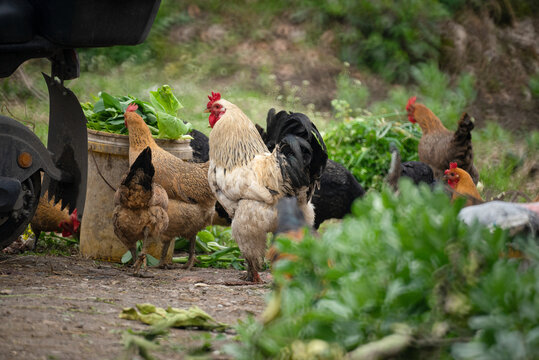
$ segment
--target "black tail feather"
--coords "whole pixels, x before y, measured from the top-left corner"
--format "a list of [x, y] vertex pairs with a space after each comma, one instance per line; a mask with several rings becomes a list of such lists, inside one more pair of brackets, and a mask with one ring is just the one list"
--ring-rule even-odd
[[135, 176], [139, 168], [143, 172], [145, 176], [141, 177], [140, 184], [147, 190], [151, 190], [152, 182], [155, 171], [154, 167], [152, 164], [152, 156], [150, 147], [146, 147], [139, 155], [136, 159], [131, 166], [128, 174], [122, 183], [122, 185], [129, 185]]
[[479, 175], [473, 164], [473, 154], [472, 137], [471, 132], [475, 126], [473, 119], [467, 113], [463, 113], [459, 122], [458, 127], [453, 136], [452, 143], [452, 148], [453, 150], [449, 162], [456, 162], [458, 166], [468, 172], [472, 177], [474, 183], [478, 183]]
[[309, 186], [310, 190], [308, 196], [311, 197], [315, 186], [319, 181], [321, 175], [326, 165], [328, 159], [326, 146], [319, 132], [316, 127], [307, 116], [301, 113], [296, 113], [281, 111], [275, 115], [275, 109], [271, 109], [268, 113], [267, 122], [267, 130], [265, 142], [271, 152], [277, 145], [280, 153], [281, 170], [284, 177], [287, 181], [291, 191], [300, 187]]

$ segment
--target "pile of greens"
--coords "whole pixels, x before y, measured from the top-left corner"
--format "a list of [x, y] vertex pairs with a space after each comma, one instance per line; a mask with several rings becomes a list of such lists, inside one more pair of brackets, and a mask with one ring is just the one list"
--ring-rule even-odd
[[[196, 267], [233, 268], [240, 270], [244, 270], [245, 266], [240, 249], [232, 237], [230, 227], [213, 226], [209, 226], [197, 233], [196, 242], [196, 249], [197, 253], [204, 253], [197, 256]], [[175, 251], [188, 251], [189, 247], [189, 241], [184, 238], [177, 238], [175, 242]], [[173, 257], [173, 263], [185, 264], [188, 260], [188, 256]]]
[[[237, 244], [232, 237], [230, 227], [213, 226], [209, 226], [197, 233], [196, 239], [197, 267], [232, 268], [239, 270], [245, 270], [245, 263], [240, 250]], [[189, 240], [178, 236], [175, 240], [175, 251], [189, 251]], [[159, 260], [147, 253], [147, 266], [158, 266]], [[188, 262], [188, 256], [177, 256], [172, 259], [173, 263], [184, 264]], [[132, 258], [130, 251], [126, 251], [123, 255], [121, 261], [124, 264], [130, 262]], [[142, 251], [142, 241], [137, 241], [137, 255]]]
[[[414, 187], [408, 179], [401, 179], [399, 196], [386, 189], [380, 193], [372, 192], [354, 204], [353, 214], [341, 223], [328, 227], [320, 238], [308, 236], [300, 243], [284, 238], [278, 238], [275, 243], [279, 250], [297, 256], [297, 261], [281, 260], [273, 268], [275, 288], [261, 321], [247, 320], [236, 327], [241, 343], [230, 346], [228, 350], [237, 359], [337, 359], [345, 357], [349, 359], [403, 358], [410, 359], [532, 359], [539, 351], [539, 246], [531, 236], [509, 239], [507, 233], [499, 229], [491, 231], [481, 226], [467, 226], [456, 218], [463, 201], [452, 204], [440, 188], [433, 193], [426, 186]], [[524, 259], [508, 258], [508, 245], [510, 241], [526, 255]]]
[[186, 138], [192, 138], [187, 134], [192, 128], [191, 123], [184, 123], [177, 115], [178, 111], [183, 107], [168, 85], [164, 85], [155, 91], [150, 91], [150, 102], [141, 100], [129, 95], [116, 97], [104, 92], [100, 92], [94, 104], [88, 102], [81, 104], [82, 108], [87, 119], [87, 127], [94, 130], [120, 134], [127, 134], [127, 129], [124, 122], [124, 114], [128, 106], [133, 103], [138, 105], [137, 113], [142, 117], [150, 129], [151, 133], [159, 138], [173, 139]]
[[349, 104], [343, 100], [333, 100], [332, 104], [336, 112], [336, 118], [340, 122], [323, 133], [323, 135], [328, 151], [329, 158], [344, 165], [354, 175], [361, 185], [368, 189], [380, 190], [385, 176], [389, 170], [391, 158], [389, 147], [390, 143], [395, 143], [401, 155], [402, 161], [418, 161], [417, 148], [421, 134], [418, 127], [407, 121], [403, 123], [387, 120], [387, 115], [354, 115]]

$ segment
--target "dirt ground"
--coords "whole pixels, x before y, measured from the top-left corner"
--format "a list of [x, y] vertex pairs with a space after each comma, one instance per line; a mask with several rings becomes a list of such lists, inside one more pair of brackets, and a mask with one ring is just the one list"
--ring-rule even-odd
[[[238, 319], [244, 319], [250, 314], [258, 315], [264, 310], [265, 296], [270, 290], [269, 273], [260, 274], [266, 283], [262, 285], [239, 285], [242, 272], [230, 269], [196, 268], [192, 271], [180, 269], [163, 270], [151, 268], [148, 272], [153, 278], [134, 278], [128, 269], [116, 264], [83, 259], [79, 256], [40, 256], [0, 255], [0, 337], [2, 341], [0, 359], [119, 359], [126, 355], [122, 340], [122, 332], [127, 329], [140, 330], [147, 329], [148, 325], [118, 318], [124, 307], [133, 307], [138, 303], [149, 303], [161, 307], [187, 308], [196, 305], [219, 321], [234, 326]], [[225, 343], [233, 341], [234, 331], [229, 329], [224, 335], [195, 330], [171, 329], [169, 334], [160, 340], [161, 348], [151, 354], [159, 359], [182, 359], [195, 352], [211, 339], [212, 346], [204, 355], [213, 359], [227, 359], [220, 348]]]

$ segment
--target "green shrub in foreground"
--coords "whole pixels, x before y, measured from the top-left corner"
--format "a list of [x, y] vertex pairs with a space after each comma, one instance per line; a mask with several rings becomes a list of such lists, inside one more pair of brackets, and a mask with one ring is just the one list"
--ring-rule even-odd
[[505, 258], [502, 254], [507, 251], [507, 233], [498, 229], [492, 232], [480, 226], [468, 227], [456, 219], [463, 202], [452, 205], [441, 190], [431, 193], [427, 187], [414, 187], [406, 180], [401, 180], [399, 196], [385, 190], [380, 193], [369, 193], [364, 199], [356, 201], [352, 215], [329, 229], [319, 238], [308, 236], [299, 244], [284, 238], [276, 239], [279, 250], [298, 256], [297, 262], [283, 260], [277, 263], [273, 271], [276, 287], [268, 306], [281, 308], [279, 313], [264, 324], [251, 319], [237, 326], [241, 344], [228, 348], [236, 357], [250, 360], [263, 358], [298, 359], [303, 358], [336, 359], [360, 346], [404, 330], [414, 338], [404, 357], [408, 359], [437, 358], [478, 359], [530, 359], [539, 352], [539, 266], [539, 250], [534, 240], [518, 239], [528, 258], [525, 265], [522, 260]]

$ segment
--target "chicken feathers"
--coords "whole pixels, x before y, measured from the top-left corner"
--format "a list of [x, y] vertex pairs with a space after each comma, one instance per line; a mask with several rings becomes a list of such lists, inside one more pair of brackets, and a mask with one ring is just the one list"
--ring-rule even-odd
[[210, 134], [210, 161], [208, 180], [215, 195], [232, 219], [232, 233], [246, 259], [248, 266], [247, 281], [261, 282], [258, 271], [266, 249], [266, 233], [275, 231], [277, 224], [277, 201], [284, 196], [295, 196], [307, 222], [312, 225], [314, 218], [314, 212], [310, 200], [314, 189], [325, 166], [327, 159], [326, 147], [314, 124], [303, 114], [280, 112], [274, 116], [274, 111], [270, 111], [271, 125], [276, 127], [275, 148], [270, 152], [253, 123], [237, 106], [221, 98], [219, 94], [212, 94], [207, 108], [210, 113], [210, 124], [213, 128]]
[[[131, 164], [145, 147], [151, 147], [152, 153], [152, 163], [155, 169], [154, 182], [162, 186], [168, 195], [169, 203], [168, 207], [169, 225], [163, 235], [166, 243], [163, 249], [168, 249], [173, 239], [178, 236], [182, 236], [190, 241], [189, 260], [185, 267], [189, 269], [195, 264], [195, 252], [196, 234], [206, 226], [210, 225], [214, 211], [216, 199], [208, 183], [208, 169], [209, 163], [194, 163], [181, 160], [158, 146], [152, 137], [148, 127], [140, 116], [135, 112], [136, 108], [131, 111], [127, 111], [124, 115], [129, 134], [129, 159]], [[162, 268], [169, 265], [161, 263]]]
[[[134, 273], [137, 274], [142, 264], [146, 259], [147, 249], [150, 241], [161, 241], [161, 235], [168, 228], [169, 218], [167, 213], [168, 203], [168, 197], [164, 189], [153, 181], [155, 170], [152, 164], [152, 150], [148, 147], [143, 150], [132, 164], [128, 173], [123, 177], [122, 181], [115, 194], [114, 201], [113, 220], [114, 232], [120, 240], [130, 251], [135, 262]], [[143, 238], [143, 248], [139, 257], [136, 256], [136, 243]]]
[[451, 162], [457, 162], [461, 168], [468, 172], [472, 177], [476, 184], [479, 179], [479, 174], [473, 163], [473, 149], [471, 139], [471, 132], [474, 127], [473, 119], [466, 113], [463, 114], [458, 124], [458, 128], [454, 133], [445, 128], [439, 118], [429, 109], [423, 104], [415, 103], [415, 97], [411, 97], [406, 107], [409, 120], [413, 123], [418, 123], [422, 130], [422, 135], [418, 147], [419, 160], [431, 166], [433, 170], [435, 179], [440, 179], [443, 175], [444, 170], [448, 168]]

